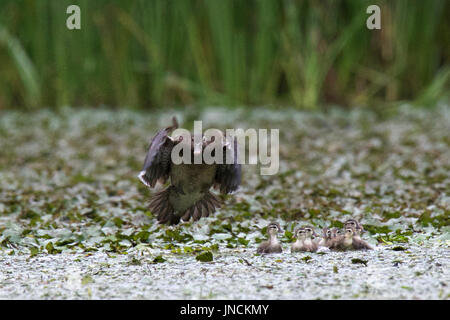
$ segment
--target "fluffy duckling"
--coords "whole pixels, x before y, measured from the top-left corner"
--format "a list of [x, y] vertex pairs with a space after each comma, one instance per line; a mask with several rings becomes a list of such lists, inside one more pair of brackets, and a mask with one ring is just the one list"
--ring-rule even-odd
[[347, 227], [349, 228], [345, 228], [345, 230], [343, 238], [339, 245], [339, 248], [343, 250], [346, 250], [353, 249], [353, 243], [354, 229]]
[[363, 227], [357, 220], [353, 219], [348, 219], [344, 224], [344, 229], [349, 227], [353, 229], [354, 229], [355, 234], [354, 237], [356, 237], [360, 239], [360, 235], [364, 232], [364, 228]]
[[353, 238], [353, 240], [352, 245], [355, 250], [373, 250], [373, 248], [370, 244], [365, 241], [361, 239], [357, 239]]
[[309, 236], [312, 240], [312, 238], [317, 236], [317, 235], [314, 230], [314, 229], [311, 225], [307, 225], [303, 227], [308, 237]]
[[350, 249], [352, 249], [353, 235], [353, 229], [349, 228], [348, 227], [345, 231], [338, 229], [336, 230], [336, 234], [333, 240], [333, 243], [331, 248], [335, 250], [342, 251]]
[[291, 252], [297, 252], [302, 251], [304, 240], [305, 237], [304, 236], [305, 232], [303, 228], [299, 228], [294, 231], [294, 236], [296, 237], [296, 241], [291, 245]]
[[273, 222], [268, 225], [267, 230], [269, 236], [268, 240], [260, 244], [257, 250], [257, 253], [263, 254], [274, 253], [280, 253], [282, 252], [282, 248], [277, 238], [277, 233], [282, 231], [282, 230], [279, 224], [275, 222]]
[[372, 250], [373, 248], [367, 242], [362, 239], [361, 240], [361, 235], [364, 231], [363, 227], [359, 222], [354, 219], [348, 219], [344, 224], [346, 228], [350, 228], [353, 230], [353, 234], [352, 245], [354, 249], [359, 250]]
[[330, 249], [339, 249], [340, 245], [344, 238], [344, 231], [336, 227], [331, 229], [331, 234]]
[[325, 247], [329, 248], [332, 245], [333, 241], [332, 234], [332, 230], [328, 228], [324, 227], [326, 228], [323, 228], [322, 233], [323, 236], [318, 243], [318, 246], [321, 247]]
[[313, 252], [317, 251], [318, 247], [317, 243], [312, 240], [312, 236], [315, 234], [313, 229], [309, 226], [299, 228], [296, 233], [297, 241], [292, 245], [291, 250], [292, 252], [303, 251], [309, 252]]
[[354, 235], [353, 236], [352, 243], [353, 249], [358, 250], [373, 250], [373, 247], [368, 243], [362, 239], [361, 240], [360, 234], [361, 230], [359, 229], [354, 229], [353, 231]]

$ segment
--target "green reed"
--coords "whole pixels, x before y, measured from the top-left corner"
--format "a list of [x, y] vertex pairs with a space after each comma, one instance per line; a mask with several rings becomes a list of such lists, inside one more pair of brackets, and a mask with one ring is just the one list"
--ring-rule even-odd
[[[450, 76], [450, 27], [448, 21], [450, 2], [443, 0], [424, 1], [414, 0], [379, 1], [239, 0], [140, 0], [130, 1], [112, 0], [0, 0], [0, 108], [22, 108], [99, 105], [139, 108], [156, 108], [168, 106], [219, 104], [229, 106], [243, 105], [252, 106], [264, 105], [285, 106], [294, 105], [299, 108], [315, 109], [332, 103], [351, 107], [376, 105], [407, 100], [423, 105], [431, 105], [448, 95]], [[79, 4], [81, 11], [82, 30], [71, 31], [66, 28], [66, 7], [71, 4]], [[382, 30], [367, 30], [366, 25], [366, 7], [374, 3], [381, 7]]]

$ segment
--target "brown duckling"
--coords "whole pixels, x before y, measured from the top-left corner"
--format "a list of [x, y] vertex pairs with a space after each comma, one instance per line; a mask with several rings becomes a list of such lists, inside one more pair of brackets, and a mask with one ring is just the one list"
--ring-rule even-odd
[[331, 234], [330, 249], [338, 249], [340, 245], [344, 238], [343, 230], [342, 230], [338, 228], [332, 228], [331, 230]]
[[350, 227], [353, 231], [353, 234], [352, 245], [354, 249], [359, 250], [369, 250], [373, 249], [367, 242], [361, 239], [361, 235], [364, 231], [363, 227], [357, 220], [353, 219], [349, 219], [343, 224], [346, 228]]
[[296, 237], [296, 241], [291, 245], [291, 252], [295, 252], [302, 251], [304, 240], [304, 233], [305, 233], [303, 228], [299, 228], [294, 231], [294, 236]]
[[275, 222], [273, 222], [268, 225], [267, 230], [267, 231], [269, 235], [269, 239], [266, 241], [261, 243], [257, 249], [257, 253], [263, 254], [274, 253], [280, 253], [282, 252], [282, 248], [280, 242], [279, 242], [277, 237], [277, 233], [282, 231], [282, 230], [279, 224]]
[[344, 224], [344, 229], [348, 227], [354, 229], [356, 238], [357, 237], [358, 239], [363, 232], [364, 232], [364, 228], [363, 227], [357, 220], [353, 219], [348, 219]]
[[314, 229], [311, 225], [307, 225], [302, 227], [304, 228], [307, 235], [308, 236], [312, 239], [312, 238], [317, 236], [317, 235], [314, 230]]
[[336, 236], [334, 239], [333, 243], [332, 248], [339, 251], [344, 251], [350, 249], [352, 249], [353, 237], [353, 229], [349, 228], [346, 228], [345, 231], [341, 230], [340, 229], [336, 230]]
[[352, 242], [353, 249], [358, 250], [373, 250], [373, 247], [368, 243], [362, 239], [361, 239], [360, 235], [361, 229], [353, 229], [353, 233], [354, 233], [353, 237]]
[[333, 241], [332, 234], [332, 230], [326, 227], [324, 229], [323, 227], [322, 234], [323, 236], [318, 243], [318, 246], [321, 247], [325, 247], [329, 248], [332, 245]]
[[297, 241], [292, 245], [291, 250], [292, 252], [303, 251], [309, 252], [313, 252], [317, 251], [318, 247], [317, 243], [312, 240], [313, 233], [314, 234], [315, 234], [313, 229], [309, 226], [304, 227], [300, 228], [296, 231]]
[[344, 234], [343, 239], [340, 243], [340, 248], [344, 250], [354, 249], [353, 248], [353, 243], [354, 229], [348, 227], [343, 230], [345, 230]]
[[361, 239], [357, 239], [353, 238], [353, 240], [352, 245], [355, 250], [373, 250], [373, 248], [370, 244], [365, 241]]

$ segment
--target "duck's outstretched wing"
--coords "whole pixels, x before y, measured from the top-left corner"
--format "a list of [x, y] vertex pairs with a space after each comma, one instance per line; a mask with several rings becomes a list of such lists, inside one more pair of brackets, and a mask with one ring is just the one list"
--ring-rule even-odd
[[[230, 193], [238, 189], [241, 182], [241, 164], [238, 164], [238, 148], [237, 139], [233, 138], [232, 144], [224, 146], [224, 164], [218, 164], [215, 177], [215, 183], [218, 187], [221, 193]], [[233, 163], [229, 164], [226, 163], [227, 155], [230, 155], [229, 151], [232, 151], [232, 155]]]
[[163, 184], [169, 176], [171, 164], [171, 155], [172, 149], [175, 143], [169, 136], [170, 132], [178, 127], [178, 124], [174, 116], [173, 121], [173, 125], [159, 131], [152, 139], [150, 143], [149, 149], [145, 158], [143, 169], [138, 176], [142, 183], [150, 187], [154, 187], [159, 179]]

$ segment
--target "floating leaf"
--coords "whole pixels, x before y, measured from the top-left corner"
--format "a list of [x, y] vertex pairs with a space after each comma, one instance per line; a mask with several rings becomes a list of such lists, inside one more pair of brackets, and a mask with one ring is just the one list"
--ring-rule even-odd
[[156, 264], [157, 263], [164, 263], [166, 260], [160, 255], [156, 257], [155, 257], [152, 263]]
[[391, 249], [394, 251], [404, 251], [407, 249], [401, 246], [396, 246]]
[[369, 262], [367, 260], [363, 260], [358, 258], [354, 258], [350, 261], [354, 264], [365, 264], [363, 265], [367, 266], [367, 262]]
[[363, 225], [364, 229], [368, 231], [369, 233], [374, 234], [387, 234], [391, 231], [388, 226], [381, 226], [367, 225]]
[[36, 247], [31, 247], [30, 250], [30, 257], [34, 257], [35, 256], [39, 253], [39, 249]]
[[213, 261], [213, 255], [210, 251], [206, 251], [196, 256], [196, 260], [203, 262], [208, 262]]
[[302, 258], [301, 259], [301, 260], [307, 263], [311, 260], [312, 260], [311, 256], [306, 256]]
[[135, 257], [132, 257], [132, 258], [129, 263], [131, 265], [141, 265], [142, 263], [140, 260]]
[[250, 241], [243, 238], [238, 238], [238, 242], [243, 245], [246, 246], [247, 246]]
[[54, 254], [61, 253], [61, 250], [55, 249], [52, 243], [53, 242], [49, 242], [45, 247], [45, 248], [49, 254]]
[[83, 277], [81, 281], [82, 285], [86, 285], [94, 282], [93, 278], [89, 275], [87, 275]]

